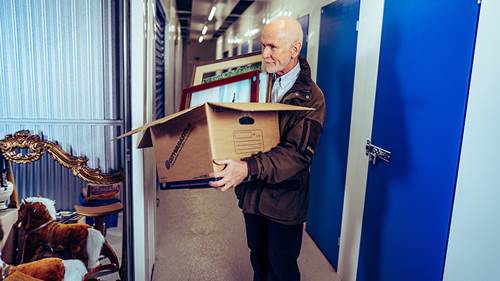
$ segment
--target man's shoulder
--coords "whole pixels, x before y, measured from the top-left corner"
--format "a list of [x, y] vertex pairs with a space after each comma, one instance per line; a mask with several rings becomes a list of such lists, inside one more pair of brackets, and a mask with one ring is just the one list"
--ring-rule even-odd
[[323, 95], [323, 91], [321, 89], [315, 82], [311, 80], [310, 84], [311, 86], [311, 92], [316, 92], [320, 95]]
[[316, 104], [319, 103], [325, 103], [324, 94], [320, 87], [313, 81], [311, 81], [311, 87], [312, 103]]

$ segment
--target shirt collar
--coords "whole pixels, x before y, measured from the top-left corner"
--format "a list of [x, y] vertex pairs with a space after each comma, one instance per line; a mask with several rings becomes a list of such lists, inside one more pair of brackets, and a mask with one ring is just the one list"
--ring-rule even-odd
[[285, 85], [290, 84], [291, 81], [293, 85], [299, 74], [301, 69], [300, 67], [300, 63], [298, 61], [295, 66], [288, 72], [285, 74], [281, 76], [276, 76], [276, 80], [281, 88], [282, 87]]

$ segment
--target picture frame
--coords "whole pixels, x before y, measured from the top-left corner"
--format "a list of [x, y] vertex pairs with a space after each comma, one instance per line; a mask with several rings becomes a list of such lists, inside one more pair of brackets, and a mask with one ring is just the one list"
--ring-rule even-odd
[[191, 85], [195, 86], [223, 79], [235, 76], [241, 74], [257, 70], [260, 70], [259, 83], [259, 102], [269, 102], [270, 98], [270, 91], [272, 79], [271, 75], [266, 72], [265, 68], [265, 64], [262, 63], [262, 56], [260, 51], [259, 51], [237, 56], [234, 56], [200, 64], [196, 64], [193, 69], [192, 81]]
[[[235, 75], [259, 69], [260, 71], [265, 71], [262, 66], [262, 58], [260, 51], [237, 56], [233, 56], [229, 58], [225, 58], [217, 60], [194, 65], [192, 77], [191, 86], [196, 86], [204, 83], [204, 77], [206, 82], [214, 81], [219, 79], [215, 79], [207, 80], [207, 78], [216, 75], [220, 75], [224, 72], [229, 72], [229, 70], [235, 70], [240, 69], [240, 72], [235, 72]], [[221, 79], [226, 78], [231, 76], [227, 75], [225, 76], [221, 76]]]
[[179, 110], [183, 110], [207, 102], [258, 102], [267, 99], [267, 92], [265, 92], [263, 97], [259, 97], [259, 83], [261, 74], [261, 70], [255, 70], [250, 72], [244, 73], [234, 76], [186, 88], [183, 91]]

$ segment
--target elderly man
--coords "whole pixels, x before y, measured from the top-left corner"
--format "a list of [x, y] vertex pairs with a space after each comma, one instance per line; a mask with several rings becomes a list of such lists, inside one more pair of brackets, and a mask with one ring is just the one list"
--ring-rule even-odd
[[254, 280], [276, 280], [289, 281], [300, 280], [300, 274], [297, 263], [302, 241], [303, 225], [307, 217], [310, 165], [323, 125], [325, 105], [323, 93], [311, 79], [309, 66], [305, 58], [298, 57], [302, 46], [302, 30], [300, 25], [295, 19], [288, 17], [279, 17], [264, 27], [261, 34], [262, 54], [267, 72], [273, 73], [274, 79], [270, 101], [315, 108], [315, 111], [301, 112], [284, 112], [279, 114], [280, 136], [280, 143], [269, 151], [261, 152], [240, 161], [228, 160], [218, 160], [217, 164], [226, 165], [225, 169], [211, 176], [222, 178], [209, 184], [223, 192], [235, 186], [235, 191], [244, 215], [247, 237], [247, 242], [251, 252], [250, 257], [254, 272]]

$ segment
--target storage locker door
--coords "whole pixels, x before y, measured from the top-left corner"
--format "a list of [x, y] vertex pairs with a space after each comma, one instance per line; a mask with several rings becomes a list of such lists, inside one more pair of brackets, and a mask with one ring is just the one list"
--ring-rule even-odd
[[372, 137], [372, 144], [392, 152], [392, 159], [389, 164], [379, 160], [375, 165], [370, 164], [367, 182], [357, 281], [437, 281], [442, 279], [445, 254], [459, 158], [479, 10], [477, 0], [408, 1], [386, 0], [385, 4]]
[[326, 112], [324, 130], [312, 166], [311, 191], [309, 214], [307, 229], [313, 239], [334, 267], [337, 268], [339, 247], [338, 242], [341, 224], [350, 127], [354, 74], [357, 39], [356, 23], [359, 15], [359, 1], [345, 0], [339, 0], [322, 8], [318, 69], [318, 85], [323, 90], [326, 101]]

